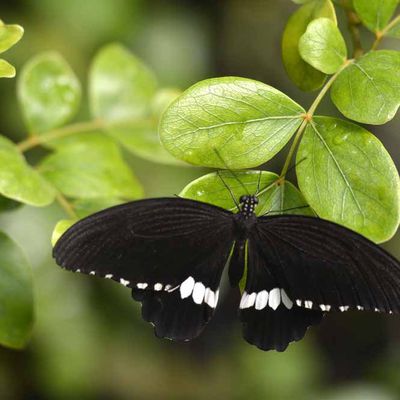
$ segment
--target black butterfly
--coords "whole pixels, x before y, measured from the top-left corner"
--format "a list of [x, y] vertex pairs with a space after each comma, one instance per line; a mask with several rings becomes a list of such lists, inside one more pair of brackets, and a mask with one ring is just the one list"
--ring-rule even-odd
[[83, 219], [71, 227], [59, 240], [54, 249], [54, 257], [59, 265], [70, 270], [112, 279], [132, 289], [133, 298], [141, 302], [143, 318], [155, 325], [155, 335], [176, 340], [189, 340], [199, 335], [217, 307], [220, 281], [225, 264], [229, 264], [229, 278], [232, 286], [237, 287], [245, 273], [246, 281], [239, 308], [245, 339], [263, 350], [285, 350], [290, 342], [302, 339], [308, 327], [319, 323], [325, 313], [333, 311], [361, 310], [394, 313], [400, 312], [400, 263], [385, 251], [360, 235], [339, 225], [317, 218], [296, 215], [256, 216], [254, 211], [259, 199], [255, 196], [245, 195], [240, 198], [240, 211], [236, 214], [216, 206], [182, 198], [161, 198], [136, 201], [110, 208]]

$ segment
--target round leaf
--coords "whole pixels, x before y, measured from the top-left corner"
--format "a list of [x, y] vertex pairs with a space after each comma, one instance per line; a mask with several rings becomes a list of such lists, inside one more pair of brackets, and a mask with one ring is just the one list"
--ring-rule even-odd
[[354, 7], [357, 13], [364, 25], [374, 32], [380, 32], [386, 27], [394, 13], [398, 4], [398, 0], [353, 0]]
[[302, 58], [308, 63], [318, 70], [323, 72], [326, 74], [332, 74], [336, 73], [346, 60], [347, 56], [347, 51], [345, 42], [339, 30], [334, 22], [327, 18], [319, 18], [310, 23], [305, 33], [301, 38], [299, 44], [299, 50]]
[[27, 204], [35, 206], [44, 206], [53, 202], [55, 195], [54, 189], [35, 171], [27, 164], [24, 158], [13, 143], [4, 137], [0, 135], [0, 194], [8, 198]]
[[4, 59], [0, 59], [0, 78], [11, 78], [15, 77], [16, 73], [16, 71], [14, 67], [6, 61]]
[[398, 173], [392, 160], [382, 144], [374, 135], [357, 125], [336, 118], [316, 117], [313, 122], [307, 128], [298, 150], [297, 160], [303, 160], [297, 167], [297, 175], [300, 189], [309, 203], [319, 216], [345, 226], [367, 237], [376, 242], [382, 242], [390, 239], [397, 230], [399, 223], [400, 186]]
[[227, 77], [204, 80], [187, 89], [164, 113], [160, 123], [160, 134], [161, 140], [167, 150], [177, 158], [192, 164], [220, 168], [246, 168], [256, 166], [270, 159], [284, 147], [301, 123], [304, 109], [284, 94], [270, 86], [254, 80], [235, 77]]
[[90, 84], [89, 91], [91, 111], [94, 117], [100, 118], [109, 121], [123, 121], [136, 119], [145, 115], [149, 112], [151, 100], [155, 93], [156, 87], [156, 82], [154, 77], [147, 67], [125, 48], [117, 44], [111, 44], [102, 48], [96, 56], [91, 67], [89, 78]]
[[7, 236], [2, 232], [0, 232], [0, 331], [0, 344], [9, 347], [19, 349], [25, 346], [30, 336], [33, 322], [33, 302], [32, 279], [30, 267], [21, 249]]
[[58, 53], [48, 52], [39, 55], [30, 60], [23, 68], [18, 83], [18, 95], [23, 114], [30, 133], [35, 134], [41, 133], [62, 125], [69, 121], [76, 113], [79, 106], [81, 94], [80, 83], [69, 66]]
[[382, 50], [368, 53], [350, 65], [340, 73], [331, 90], [331, 96], [332, 100], [338, 109], [348, 118], [362, 123], [371, 124], [383, 124], [392, 119], [395, 115], [400, 104], [400, 92], [398, 88], [400, 87], [400, 51]]
[[301, 57], [299, 51], [299, 41], [301, 37], [305, 32], [309, 23], [315, 19], [320, 18], [329, 18], [336, 24], [336, 16], [334, 7], [330, 0], [315, 0], [306, 3], [297, 10], [289, 19], [284, 32], [282, 42], [282, 53], [284, 65], [291, 80], [302, 90], [309, 91], [318, 89], [325, 82], [326, 75], [306, 63]]
[[142, 120], [144, 121], [130, 122], [110, 125], [107, 129], [107, 133], [131, 153], [140, 157], [156, 163], [171, 165], [188, 165], [174, 157], [167, 151], [161, 143], [158, 133], [158, 123], [154, 120]]
[[40, 165], [40, 172], [64, 194], [69, 197], [90, 199], [97, 198], [103, 198], [134, 199], [142, 196], [143, 192], [140, 184], [124, 161], [117, 145], [110, 138], [94, 134], [81, 140], [78, 136], [75, 141], [71, 141], [57, 148], [55, 152], [44, 159]]
[[117, 123], [119, 122], [110, 123], [107, 128], [108, 134], [116, 140], [130, 152], [144, 159], [157, 163], [171, 165], [187, 165], [182, 162], [171, 155], [161, 144], [158, 133], [158, 126], [160, 117], [170, 103], [182, 93], [175, 89], [163, 89], [158, 92], [153, 99], [151, 106], [153, 117], [135, 121]]
[[22, 27], [18, 25], [6, 25], [0, 21], [0, 53], [4, 52], [10, 48], [20, 40], [23, 35], [24, 31]]
[[[271, 214], [279, 214], [283, 213], [294, 214], [313, 215], [312, 210], [308, 207], [302, 195], [291, 183], [286, 181], [278, 183], [279, 176], [274, 173], [263, 171], [249, 171], [241, 172], [235, 171], [235, 178], [230, 171], [221, 171], [218, 173], [211, 173], [203, 176], [193, 181], [184, 188], [180, 194], [183, 197], [216, 205], [236, 212], [237, 208], [232, 197], [238, 202], [241, 196], [247, 194], [256, 194], [259, 190], [270, 188], [259, 196], [259, 203], [256, 209], [256, 215]], [[224, 185], [223, 180], [230, 190]]]

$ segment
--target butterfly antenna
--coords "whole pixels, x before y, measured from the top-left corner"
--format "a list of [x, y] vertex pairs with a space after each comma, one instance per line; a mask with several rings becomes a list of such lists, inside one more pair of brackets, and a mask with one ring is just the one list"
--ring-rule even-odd
[[298, 161], [286, 171], [285, 176], [294, 169], [300, 164], [308, 158], [306, 157], [304, 157]]
[[[267, 186], [259, 191], [258, 191], [257, 195], [259, 196], [267, 192], [273, 187], [277, 184], [278, 181], [284, 182], [285, 178], [284, 177], [280, 177], [278, 180]], [[308, 157], [305, 157], [300, 160], [294, 165], [288, 169], [285, 175], [292, 170], [297, 167], [300, 163], [304, 161]]]
[[260, 186], [261, 182], [262, 171], [260, 169], [259, 173], [257, 185], [257, 189], [255, 195], [256, 196], [258, 196], [260, 190]]
[[217, 170], [217, 175], [221, 180], [223, 184], [230, 194], [230, 195], [238, 210], [239, 212], [240, 210], [240, 208], [239, 204], [236, 199], [231, 189], [227, 184], [222, 177], [219, 170], [218, 172]]
[[295, 210], [309, 208], [311, 207], [308, 205], [302, 205], [304, 206], [299, 206], [285, 209], [281, 210], [269, 210], [265, 213], [260, 216], [263, 216], [268, 215], [274, 213], [282, 213]]
[[234, 172], [232, 169], [230, 169], [222, 157], [219, 152], [216, 148], [213, 148], [213, 149], [217, 156], [224, 165], [225, 169], [228, 170], [233, 177], [240, 185], [248, 195], [250, 195], [249, 191], [243, 183]]

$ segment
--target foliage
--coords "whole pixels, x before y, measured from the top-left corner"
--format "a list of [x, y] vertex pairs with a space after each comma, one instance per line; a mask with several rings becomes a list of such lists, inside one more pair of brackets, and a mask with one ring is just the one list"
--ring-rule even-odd
[[[0, 53], [5, 52], [13, 46], [22, 38], [24, 31], [22, 27], [18, 25], [9, 25], [5, 24], [0, 19]], [[4, 77], [9, 78], [14, 77], [16, 73], [15, 68], [4, 59], [0, 59], [0, 78]]]
[[[56, 52], [39, 53], [25, 64], [18, 80], [18, 98], [27, 131], [26, 138], [17, 144], [0, 135], [0, 212], [21, 204], [43, 207], [57, 201], [67, 215], [54, 228], [52, 243], [75, 221], [103, 208], [144, 196], [143, 189], [123, 155], [127, 152], [159, 164], [182, 166], [192, 165], [222, 169], [190, 182], [179, 195], [235, 210], [236, 206], [224, 183], [228, 185], [237, 200], [244, 191], [261, 193], [258, 213], [298, 213], [319, 216], [351, 228], [378, 243], [389, 240], [397, 230], [400, 220], [400, 180], [393, 161], [381, 142], [370, 132], [360, 126], [342, 119], [317, 115], [318, 106], [329, 91], [333, 103], [344, 116], [358, 123], [383, 124], [394, 118], [400, 103], [398, 92], [400, 53], [393, 50], [376, 50], [385, 36], [400, 37], [400, 17], [392, 18], [397, 1], [337, 0], [335, 5], [357, 14], [359, 19], [376, 36], [371, 49], [360, 48], [358, 41], [353, 43], [354, 57], [349, 59], [347, 43], [338, 27], [334, 3], [330, 0], [296, 0], [299, 7], [289, 19], [282, 40], [283, 62], [290, 78], [302, 91], [320, 90], [311, 106], [307, 109], [273, 87], [255, 80], [238, 77], [220, 77], [198, 82], [182, 93], [179, 89], [159, 87], [154, 73], [126, 48], [116, 43], [105, 45], [94, 57], [89, 71], [88, 104], [91, 118], [86, 121], [74, 121], [81, 109], [81, 83], [67, 62]], [[20, 347], [27, 341], [32, 321], [32, 292], [27, 263], [13, 242], [0, 232], [0, 246], [6, 255], [0, 259], [0, 305], [15, 311], [12, 318], [0, 319], [0, 343], [12, 347]], [[22, 27], [1, 24], [0, 29], [0, 52], [6, 50], [22, 36]], [[267, 163], [292, 140], [280, 173], [245, 170]], [[0, 59], [0, 76], [13, 76], [14, 70]], [[286, 176], [295, 159], [298, 188]], [[33, 157], [24, 158], [27, 152], [40, 146], [44, 149]], [[21, 286], [8, 284], [6, 291], [1, 283], [14, 280]]]

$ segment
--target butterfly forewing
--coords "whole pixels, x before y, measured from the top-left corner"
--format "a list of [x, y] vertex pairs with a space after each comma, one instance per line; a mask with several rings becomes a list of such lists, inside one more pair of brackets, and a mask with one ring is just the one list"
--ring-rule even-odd
[[54, 249], [54, 256], [58, 264], [67, 269], [113, 279], [132, 289], [134, 298], [143, 303], [142, 313], [146, 320], [153, 323], [158, 336], [182, 340], [190, 339], [198, 335], [210, 317], [217, 304], [219, 281], [233, 243], [233, 222], [231, 212], [206, 204], [183, 199], [167, 198], [137, 201], [114, 207], [93, 215], [79, 222], [69, 229], [59, 240]]

